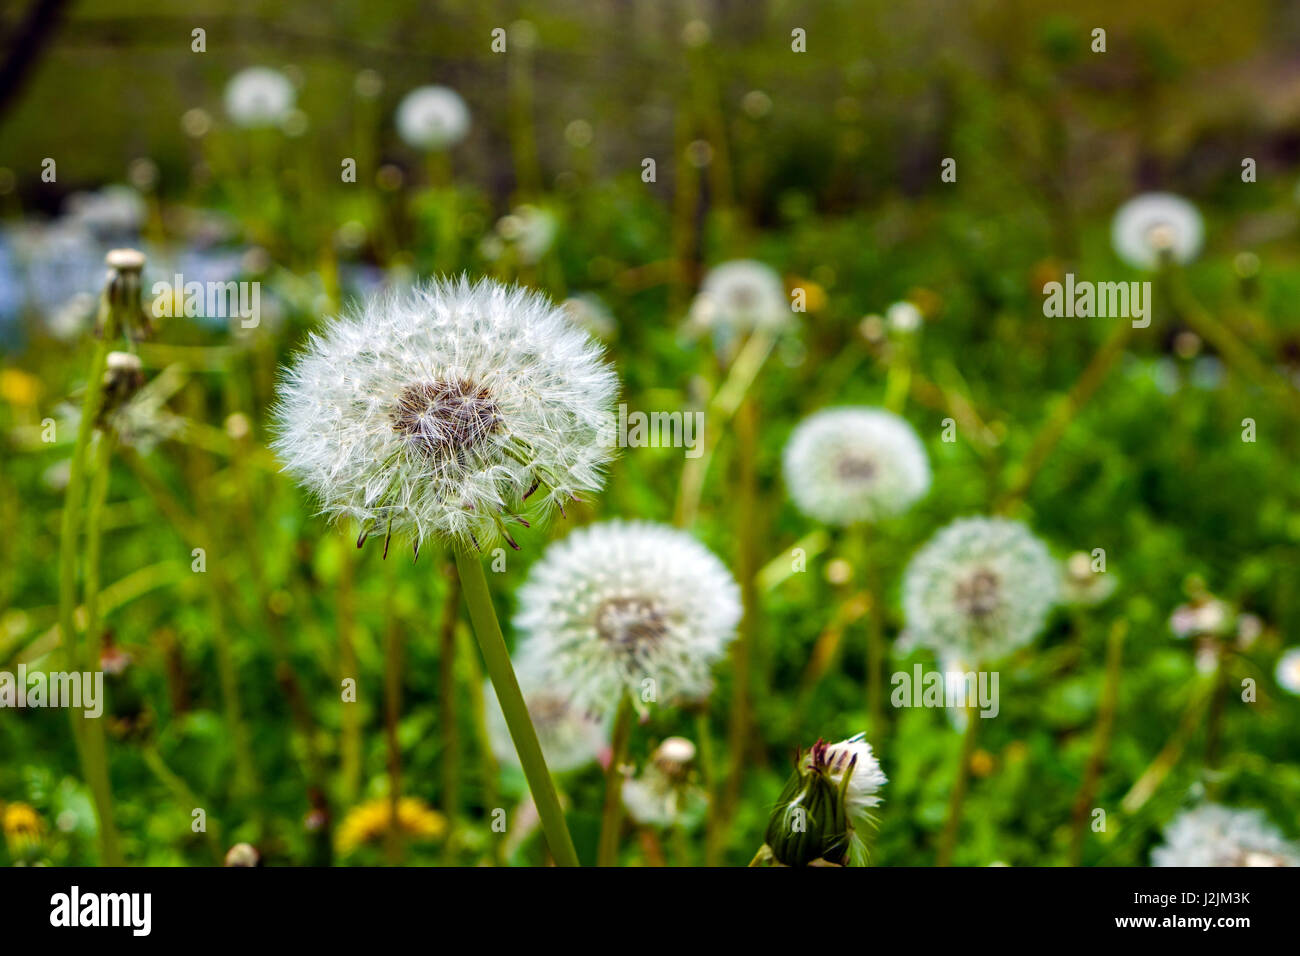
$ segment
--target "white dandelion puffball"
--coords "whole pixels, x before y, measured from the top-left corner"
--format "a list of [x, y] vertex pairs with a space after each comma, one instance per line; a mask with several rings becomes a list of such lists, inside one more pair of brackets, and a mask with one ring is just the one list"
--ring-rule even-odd
[[259, 127], [276, 125], [293, 110], [296, 99], [296, 90], [288, 77], [279, 71], [266, 67], [249, 67], [235, 74], [229, 81], [225, 90], [225, 109], [230, 119], [238, 125], [245, 127]]
[[1300, 848], [1286, 840], [1261, 811], [1234, 809], [1211, 803], [1206, 803], [1178, 815], [1163, 831], [1164, 844], [1151, 850], [1151, 865], [1157, 867], [1237, 867], [1300, 866]]
[[733, 638], [741, 615], [739, 587], [721, 561], [686, 532], [657, 524], [614, 520], [584, 527], [548, 547], [519, 590], [515, 627], [526, 637], [518, 653], [529, 665], [539, 667], [544, 680], [570, 689], [579, 705], [600, 713], [614, 708], [624, 692], [642, 713], [647, 703], [702, 698], [711, 690], [711, 668]]
[[791, 496], [799, 509], [813, 518], [830, 524], [845, 525], [872, 521], [901, 513], [928, 491], [931, 475], [926, 451], [913, 428], [901, 417], [882, 409], [863, 407], [841, 407], [815, 412], [796, 427], [783, 452], [784, 476]]
[[901, 333], [909, 333], [919, 329], [923, 321], [923, 315], [920, 309], [910, 301], [903, 300], [892, 304], [886, 312], [885, 319], [891, 329]]
[[1121, 259], [1138, 269], [1153, 270], [1159, 268], [1166, 254], [1175, 262], [1187, 263], [1199, 253], [1203, 239], [1202, 218], [1194, 205], [1182, 197], [1170, 193], [1152, 192], [1138, 195], [1124, 203], [1116, 213], [1112, 222], [1112, 245]]
[[467, 549], [488, 549], [502, 538], [517, 548], [505, 525], [515, 510], [534, 503], [544, 517], [581, 493], [599, 489], [610, 450], [602, 437], [617, 386], [616, 374], [603, 362], [601, 347], [542, 295], [488, 280], [472, 283], [463, 278], [381, 293], [315, 334], [284, 376], [274, 414], [277, 436], [273, 444], [287, 470], [318, 498], [324, 515], [359, 522], [362, 535], [394, 531], [414, 539], [441, 538]]
[[757, 329], [776, 331], [793, 322], [793, 315], [781, 277], [769, 266], [753, 260], [734, 260], [715, 267], [706, 276], [699, 292], [691, 307], [690, 324], [730, 336], [746, 334]]
[[395, 122], [399, 135], [410, 146], [424, 150], [443, 150], [465, 139], [470, 127], [470, 114], [466, 103], [458, 93], [446, 86], [430, 85], [417, 88], [408, 93], [399, 104], [395, 117]]
[[904, 574], [902, 599], [909, 634], [913, 640], [942, 654], [972, 659], [981, 663], [1000, 656], [1031, 641], [1038, 634], [1058, 596], [1059, 570], [1046, 546], [1021, 523], [1001, 518], [974, 517], [956, 520], [935, 534], [910, 562]]
[[[534, 674], [522, 670], [517, 674], [529, 714], [539, 739], [547, 767], [553, 772], [563, 772], [581, 767], [597, 760], [609, 743], [609, 722], [574, 706], [569, 695], [538, 680]], [[484, 697], [488, 735], [493, 753], [500, 763], [519, 766], [519, 760], [505, 718], [489, 680], [484, 683]]]
[[1300, 695], [1300, 646], [1288, 650], [1280, 657], [1276, 666], [1275, 676], [1279, 685], [1292, 694]]

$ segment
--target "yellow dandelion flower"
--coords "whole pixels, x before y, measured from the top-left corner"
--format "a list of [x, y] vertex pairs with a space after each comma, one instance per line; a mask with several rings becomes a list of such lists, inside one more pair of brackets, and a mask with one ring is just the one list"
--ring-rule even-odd
[[8, 404], [18, 407], [31, 407], [37, 405], [41, 392], [40, 381], [34, 376], [15, 368], [0, 369], [0, 395]]
[[43, 826], [39, 814], [28, 804], [16, 802], [6, 806], [0, 819], [5, 839], [11, 853], [16, 856], [39, 844], [43, 833]]
[[[377, 842], [390, 831], [392, 818], [390, 801], [385, 797], [364, 803], [350, 810], [339, 827], [338, 842], [340, 852], [347, 853], [361, 845]], [[398, 828], [401, 833], [417, 840], [432, 840], [441, 837], [447, 829], [446, 818], [417, 797], [403, 797], [397, 803]]]

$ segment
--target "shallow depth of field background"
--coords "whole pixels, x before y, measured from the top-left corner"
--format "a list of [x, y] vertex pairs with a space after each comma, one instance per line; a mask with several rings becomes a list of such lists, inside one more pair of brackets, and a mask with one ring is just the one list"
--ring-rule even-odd
[[[1055, 612], [1041, 638], [1001, 664], [1001, 715], [982, 724], [955, 863], [1066, 864], [1080, 786], [1097, 727], [1108, 634], [1126, 627], [1113, 735], [1091, 807], [1107, 810], [1107, 828], [1082, 840], [1083, 864], [1144, 865], [1164, 823], [1206, 793], [1231, 806], [1262, 808], [1291, 839], [1300, 837], [1300, 699], [1278, 686], [1273, 665], [1300, 633], [1300, 191], [1300, 9], [1274, 2], [1073, 2], [1068, 13], [1021, 2], [545, 2], [201, 3], [193, 9], [91, 1], [74, 6], [0, 115], [0, 449], [0, 670], [39, 660], [54, 647], [61, 487], [91, 344], [70, 300], [99, 291], [108, 246], [135, 244], [151, 255], [147, 278], [260, 280], [263, 316], [257, 330], [192, 319], [165, 320], [141, 352], [148, 376], [166, 375], [165, 435], [114, 462], [104, 523], [104, 628], [127, 667], [110, 680], [109, 746], [115, 812], [130, 863], [211, 864], [237, 842], [255, 843], [267, 864], [540, 862], [537, 835], [503, 851], [489, 814], [518, 805], [523, 776], [484, 762], [469, 689], [480, 679], [474, 643], [462, 633], [452, 707], [437, 686], [446, 554], [355, 543], [321, 521], [264, 447], [277, 367], [338, 302], [441, 269], [518, 281], [554, 296], [598, 295], [616, 324], [608, 343], [629, 409], [694, 410], [720, 378], [713, 348], [680, 332], [703, 269], [730, 258], [759, 258], [807, 294], [807, 309], [756, 380], [758, 506], [749, 561], [737, 530], [735, 430], [721, 434], [693, 531], [733, 569], [760, 566], [754, 717], [739, 793], [715, 861], [744, 865], [757, 849], [797, 747], [854, 734], [866, 721], [860, 555], [791, 506], [780, 472], [780, 450], [799, 419], [828, 404], [881, 404], [888, 364], [909, 347], [912, 376], [904, 414], [926, 442], [935, 478], [930, 495], [871, 539], [886, 635], [899, 635], [898, 578], [914, 550], [954, 516], [991, 512], [1116, 320], [1044, 318], [1042, 284], [1067, 272], [1095, 281], [1142, 280], [1110, 248], [1110, 215], [1129, 196], [1156, 188], [1188, 196], [1205, 216], [1206, 248], [1184, 273], [1189, 294], [1259, 360], [1245, 369], [1193, 334], [1156, 281], [1154, 317], [1067, 426], [1013, 511], [1060, 555], [1103, 547], [1117, 590], [1104, 604]], [[64, 712], [0, 710], [0, 809], [30, 806], [38, 823], [6, 828], [0, 863], [96, 864], [99, 847]], [[961, 737], [944, 710], [887, 710], [888, 729], [870, 735], [889, 779], [872, 852], [877, 866], [933, 864]], [[490, 576], [504, 624], [530, 561], [578, 522], [623, 515], [672, 522], [684, 461], [681, 449], [625, 449], [600, 496], [547, 529], [524, 531], [504, 573]], [[1187, 710], [1204, 685], [1193, 642], [1173, 637], [1168, 617], [1199, 583], [1264, 626], [1225, 666], [1218, 765], [1207, 770], [1206, 719]], [[396, 137], [392, 111], [407, 90], [431, 82], [454, 87], [470, 104], [473, 132], [448, 155], [458, 210], [449, 247], [432, 163]], [[401, 648], [400, 788], [438, 814], [394, 842], [349, 813], [388, 792], [383, 655]], [[299, 90], [293, 130], [240, 131], [222, 113], [226, 79], [251, 64], [288, 70]], [[708, 714], [661, 708], [631, 739], [634, 764], [670, 733], [712, 742], [704, 777], [723, 789], [732, 667], [722, 665]], [[237, 795], [213, 648], [215, 627], [230, 639], [258, 777], [256, 792]], [[71, 222], [70, 196], [117, 184], [137, 190], [146, 208], [141, 236], [94, 235]], [[578, 852], [592, 858], [603, 791], [599, 766], [563, 777]], [[706, 861], [702, 825], [681, 839], [624, 835], [623, 863]], [[1130, 814], [1119, 803], [1187, 720], [1185, 747], [1150, 799]], [[550, 219], [555, 233], [537, 256], [499, 221], [524, 204]], [[905, 344], [866, 320], [909, 299], [926, 318]], [[458, 721], [460, 781], [450, 802], [444, 757], [446, 717]], [[833, 644], [844, 621], [832, 667], [809, 688], [814, 647]], [[891, 656], [889, 671], [936, 663], [917, 651]], [[359, 703], [339, 703], [340, 675], [357, 675]], [[791, 547], [803, 541], [808, 570], [788, 575]], [[192, 28], [206, 27], [207, 53], [190, 52]], [[1090, 52], [1092, 28], [1107, 29], [1107, 52]], [[9, 4], [0, 20], [11, 35], [23, 5]], [[957, 182], [939, 181], [943, 158], [957, 159]], [[1242, 183], [1242, 158], [1257, 160], [1258, 182]], [[208, 833], [191, 831], [192, 808], [206, 809]], [[508, 29], [508, 52], [490, 52], [496, 27]], [[807, 30], [807, 53], [791, 52], [793, 28]], [[346, 157], [357, 160], [357, 183], [339, 181]], [[57, 182], [41, 182], [44, 158], [57, 161]], [[55, 443], [40, 440], [45, 418], [59, 422]], [[656, 160], [656, 182], [642, 182], [642, 159]], [[940, 440], [945, 418], [956, 420], [958, 441]], [[1258, 685], [1254, 703], [1240, 701], [1244, 678]]]

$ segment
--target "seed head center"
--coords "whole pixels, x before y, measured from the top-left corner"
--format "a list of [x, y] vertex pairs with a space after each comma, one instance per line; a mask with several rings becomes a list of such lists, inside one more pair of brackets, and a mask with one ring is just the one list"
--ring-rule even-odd
[[487, 388], [466, 380], [418, 382], [404, 387], [399, 394], [392, 415], [392, 424], [395, 431], [406, 438], [412, 446], [432, 459], [458, 458], [482, 445], [501, 425], [499, 409]]
[[628, 597], [610, 599], [601, 604], [595, 613], [595, 624], [598, 635], [603, 640], [621, 648], [634, 648], [657, 642], [667, 631], [667, 624], [663, 616], [653, 603], [643, 598]]
[[983, 619], [994, 613], [998, 609], [1000, 583], [998, 575], [986, 568], [979, 568], [966, 577], [958, 581], [955, 590], [955, 602], [963, 612], [977, 619]]

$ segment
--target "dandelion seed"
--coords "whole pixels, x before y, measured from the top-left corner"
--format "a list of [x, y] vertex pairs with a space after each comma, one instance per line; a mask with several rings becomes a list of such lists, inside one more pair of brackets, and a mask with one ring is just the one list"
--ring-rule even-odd
[[1139, 270], [1156, 270], [1166, 257], [1177, 263], [1187, 263], [1199, 253], [1203, 238], [1202, 218], [1194, 205], [1182, 197], [1170, 193], [1152, 192], [1139, 195], [1127, 201], [1116, 213], [1112, 222], [1112, 245], [1121, 259]]
[[235, 74], [226, 85], [224, 102], [227, 115], [237, 125], [248, 128], [276, 126], [293, 110], [296, 98], [296, 91], [293, 84], [285, 74], [272, 68], [259, 66], [247, 68]]
[[1043, 627], [1049, 611], [1057, 599], [1059, 584], [1056, 566], [1046, 546], [1023, 525], [1007, 519], [976, 517], [956, 520], [935, 534], [907, 566], [903, 582], [903, 603], [910, 639], [945, 655], [984, 661], [1003, 655], [1031, 641]]
[[357, 522], [363, 534], [390, 531], [421, 541], [432, 536], [469, 549], [489, 549], [505, 537], [503, 517], [523, 507], [524, 494], [543, 517], [580, 492], [599, 489], [610, 450], [600, 439], [618, 382], [614, 373], [602, 360], [600, 347], [541, 295], [487, 281], [471, 284], [462, 278], [379, 295], [314, 336], [284, 376], [274, 414], [277, 436], [273, 444], [288, 471], [318, 498], [324, 515]]
[[395, 122], [399, 135], [409, 145], [420, 150], [443, 150], [463, 140], [470, 129], [470, 113], [464, 100], [456, 91], [444, 86], [430, 85], [417, 88], [406, 94], [396, 110]]
[[741, 612], [738, 586], [721, 561], [684, 531], [649, 523], [612, 521], [581, 528], [548, 548], [520, 589], [516, 627], [527, 637], [518, 655], [546, 681], [570, 689], [577, 705], [601, 714], [614, 709], [623, 693], [644, 713], [648, 686], [657, 702], [703, 698], [711, 688], [710, 670], [734, 636]]
[[1151, 865], [1157, 867], [1241, 867], [1300, 866], [1300, 848], [1289, 842], [1268, 820], [1262, 811], [1235, 809], [1212, 803], [1206, 803], [1180, 814], [1163, 830], [1164, 843], [1151, 851]]
[[783, 458], [786, 483], [797, 506], [808, 515], [831, 524], [845, 525], [873, 521], [903, 512], [929, 489], [931, 474], [925, 450], [912, 427], [900, 417], [882, 409], [846, 406], [817, 412], [799, 424], [785, 447]]

